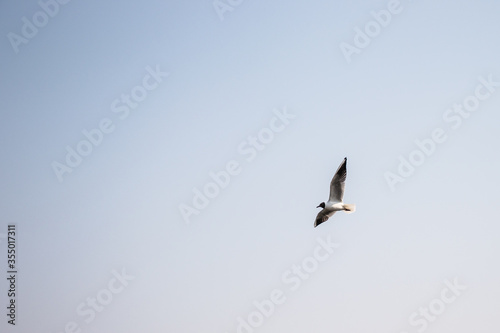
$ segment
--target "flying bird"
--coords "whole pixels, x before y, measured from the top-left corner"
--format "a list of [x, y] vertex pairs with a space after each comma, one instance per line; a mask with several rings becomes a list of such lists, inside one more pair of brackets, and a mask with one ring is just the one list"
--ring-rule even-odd
[[354, 204], [344, 204], [343, 199], [345, 184], [347, 173], [346, 166], [347, 162], [347, 158], [344, 158], [343, 162], [341, 163], [331, 181], [330, 186], [330, 193], [328, 202], [323, 202], [319, 204], [316, 208], [323, 208], [318, 214], [315, 221], [314, 227], [316, 227], [322, 223], [326, 222], [330, 217], [338, 211], [344, 211], [347, 213], [351, 213], [355, 211], [356, 207]]

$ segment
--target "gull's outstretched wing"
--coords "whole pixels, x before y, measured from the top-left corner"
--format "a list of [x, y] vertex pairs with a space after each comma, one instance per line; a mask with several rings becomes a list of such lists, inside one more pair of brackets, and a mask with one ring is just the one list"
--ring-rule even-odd
[[343, 197], [347, 172], [346, 168], [347, 158], [344, 158], [343, 162], [341, 163], [332, 179], [330, 186], [330, 192], [329, 201], [334, 202], [343, 202]]
[[316, 227], [320, 224], [327, 221], [334, 213], [335, 215], [335, 211], [331, 211], [327, 213], [325, 209], [322, 209], [317, 215], [315, 222], [314, 227]]

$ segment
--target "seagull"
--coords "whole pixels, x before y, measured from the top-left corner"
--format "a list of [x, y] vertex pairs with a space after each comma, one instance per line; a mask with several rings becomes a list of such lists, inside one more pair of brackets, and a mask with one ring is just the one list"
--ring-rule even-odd
[[330, 194], [328, 202], [323, 202], [319, 204], [316, 208], [323, 208], [318, 214], [315, 221], [314, 227], [316, 227], [322, 223], [327, 221], [330, 217], [338, 211], [344, 210], [347, 213], [351, 213], [355, 211], [356, 207], [354, 204], [343, 204], [343, 197], [347, 173], [346, 166], [347, 162], [347, 158], [344, 158], [343, 162], [341, 163], [331, 181], [330, 186]]

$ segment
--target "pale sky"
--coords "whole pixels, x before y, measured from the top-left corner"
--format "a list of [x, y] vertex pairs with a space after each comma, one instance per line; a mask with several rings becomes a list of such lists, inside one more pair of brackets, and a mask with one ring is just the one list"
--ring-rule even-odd
[[[1, 173], [0, 270], [7, 275], [7, 225], [16, 224], [16, 297], [8, 297], [9, 281], [0, 281], [1, 332], [79, 332], [332, 333], [498, 332], [500, 298], [498, 258], [500, 251], [497, 203], [500, 90], [499, 3], [488, 1], [254, 1], [237, 0], [203, 1], [157, 1], [113, 3], [45, 0], [25, 2], [0, 2], [1, 55]], [[329, 181], [343, 158], [348, 157], [345, 202], [358, 205], [355, 214], [337, 213], [327, 222], [313, 229], [318, 204], [328, 199]], [[16, 327], [8, 323], [7, 306], [12, 298], [16, 305]]]

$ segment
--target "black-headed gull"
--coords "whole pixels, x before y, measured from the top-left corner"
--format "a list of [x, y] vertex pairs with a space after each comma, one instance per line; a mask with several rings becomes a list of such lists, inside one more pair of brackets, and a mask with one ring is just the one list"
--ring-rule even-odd
[[328, 202], [323, 202], [319, 204], [316, 208], [323, 208], [318, 214], [315, 221], [314, 227], [316, 227], [322, 223], [327, 221], [336, 211], [344, 211], [347, 213], [351, 213], [355, 211], [356, 207], [354, 204], [343, 204], [343, 197], [347, 173], [346, 166], [347, 162], [347, 158], [344, 158], [343, 162], [341, 163], [332, 179], [330, 186], [330, 194]]

